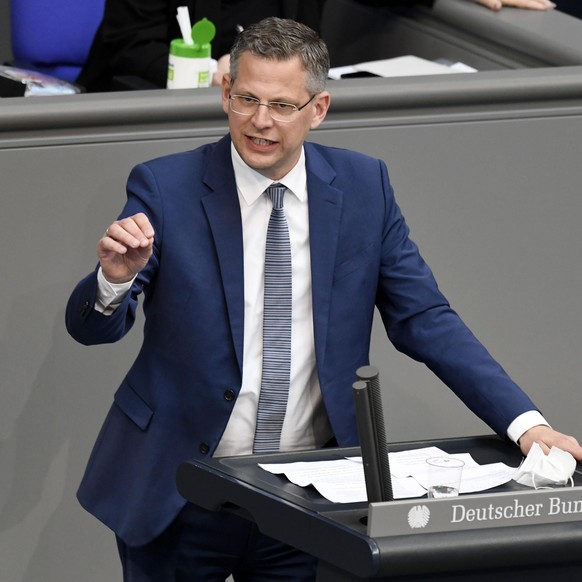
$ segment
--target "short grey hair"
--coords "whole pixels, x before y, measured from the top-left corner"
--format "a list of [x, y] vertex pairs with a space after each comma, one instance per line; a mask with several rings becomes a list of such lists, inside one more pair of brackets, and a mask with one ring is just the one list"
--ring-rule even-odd
[[286, 61], [298, 56], [303, 64], [307, 74], [306, 89], [313, 94], [319, 93], [325, 89], [330, 63], [328, 50], [324, 41], [309, 27], [293, 20], [274, 17], [269, 17], [244, 29], [237, 37], [230, 52], [230, 75], [232, 82], [236, 81], [240, 56], [245, 52], [249, 52], [255, 56], [276, 61]]

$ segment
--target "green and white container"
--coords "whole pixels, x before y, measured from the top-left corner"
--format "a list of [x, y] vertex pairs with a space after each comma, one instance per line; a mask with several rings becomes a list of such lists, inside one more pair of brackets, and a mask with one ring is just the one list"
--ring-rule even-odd
[[216, 32], [214, 24], [205, 17], [192, 27], [192, 36], [193, 44], [187, 44], [181, 37], [171, 41], [169, 55], [167, 89], [177, 89], [207, 87], [211, 86], [213, 70], [211, 56], [211, 44]]

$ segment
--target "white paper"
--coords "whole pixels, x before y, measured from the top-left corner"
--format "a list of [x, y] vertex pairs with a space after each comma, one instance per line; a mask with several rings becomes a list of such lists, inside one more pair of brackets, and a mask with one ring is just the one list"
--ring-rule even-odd
[[476, 69], [462, 63], [454, 63], [450, 65], [440, 63], [411, 55], [407, 55], [393, 58], [366, 62], [340, 67], [332, 68], [329, 73], [329, 77], [333, 79], [340, 79], [342, 75], [357, 72], [367, 72], [382, 77], [401, 77], [423, 75], [448, 74], [476, 72]]
[[[427, 458], [437, 456], [448, 456], [459, 458], [465, 462], [460, 491], [464, 493], [483, 491], [505, 483], [512, 479], [517, 469], [508, 466], [503, 463], [495, 463], [484, 465], [477, 464], [468, 452], [450, 455], [436, 447], [426, 447], [419, 449], [389, 453], [393, 494], [395, 499], [400, 499], [420, 497], [426, 494], [428, 469], [426, 463]], [[334, 460], [277, 464], [260, 463], [260, 467], [274, 474], [283, 474], [293, 483], [302, 487], [313, 486], [325, 498], [332, 502], [341, 503], [363, 502], [367, 500], [364, 472], [361, 456]]]
[[364, 474], [362, 464], [345, 458], [331, 461], [307, 462], [299, 462], [284, 464], [259, 464], [260, 467], [274, 474], [284, 474], [293, 483], [302, 487], [313, 485], [323, 497], [333, 502], [344, 503], [366, 501], [366, 494]]

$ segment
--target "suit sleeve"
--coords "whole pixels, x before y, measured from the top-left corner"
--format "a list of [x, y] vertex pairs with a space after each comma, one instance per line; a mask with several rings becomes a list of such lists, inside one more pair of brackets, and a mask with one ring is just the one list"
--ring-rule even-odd
[[136, 277], [126, 298], [111, 315], [105, 315], [94, 309], [97, 295], [97, 268], [77, 284], [68, 301], [65, 316], [66, 329], [73, 338], [84, 345], [91, 345], [117, 342], [127, 334], [134, 325], [139, 296], [144, 293], [144, 312], [148, 311], [148, 299], [159, 264], [160, 244], [163, 227], [161, 202], [155, 178], [146, 165], [140, 165], [133, 169], [128, 180], [126, 205], [118, 218], [131, 216], [139, 212], [145, 213], [151, 221], [155, 231], [154, 250], [146, 266]]

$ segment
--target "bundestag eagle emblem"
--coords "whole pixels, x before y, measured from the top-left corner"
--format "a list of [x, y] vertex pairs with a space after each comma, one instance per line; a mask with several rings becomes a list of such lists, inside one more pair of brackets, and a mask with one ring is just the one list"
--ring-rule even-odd
[[427, 525], [430, 519], [430, 511], [427, 506], [423, 505], [416, 505], [409, 510], [408, 515], [408, 524], [412, 529], [423, 528]]

